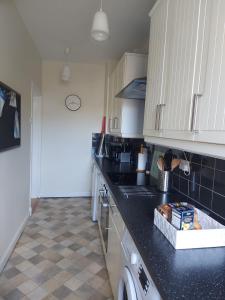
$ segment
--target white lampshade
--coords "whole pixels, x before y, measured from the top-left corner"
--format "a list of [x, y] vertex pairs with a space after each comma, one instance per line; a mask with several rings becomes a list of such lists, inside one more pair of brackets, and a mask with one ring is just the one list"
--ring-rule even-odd
[[71, 78], [71, 70], [68, 64], [65, 64], [63, 67], [61, 75], [61, 79], [66, 82], [70, 80]]
[[101, 8], [100, 10], [96, 12], [94, 17], [93, 22], [91, 33], [92, 37], [96, 40], [99, 41], [103, 41], [108, 39], [109, 37], [109, 30], [108, 19], [106, 14]]

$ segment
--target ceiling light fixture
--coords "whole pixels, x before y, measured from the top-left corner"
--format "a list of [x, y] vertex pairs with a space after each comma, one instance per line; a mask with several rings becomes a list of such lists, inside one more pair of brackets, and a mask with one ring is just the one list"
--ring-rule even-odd
[[64, 52], [66, 57], [66, 62], [63, 67], [61, 74], [61, 77], [62, 81], [67, 82], [71, 79], [71, 70], [68, 63], [68, 57], [70, 53], [70, 48], [66, 48]]
[[109, 27], [107, 14], [103, 11], [102, 6], [102, 0], [101, 1], [101, 3], [99, 11], [96, 12], [94, 16], [91, 32], [92, 37], [97, 41], [104, 41], [108, 39], [109, 37]]

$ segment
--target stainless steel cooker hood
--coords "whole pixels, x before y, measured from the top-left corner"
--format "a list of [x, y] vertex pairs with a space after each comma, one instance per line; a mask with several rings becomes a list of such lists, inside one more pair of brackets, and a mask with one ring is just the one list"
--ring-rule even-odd
[[135, 79], [132, 81], [123, 89], [114, 97], [118, 98], [133, 99], [141, 100], [145, 100], [146, 92], [146, 84], [147, 78], [145, 77], [143, 78], [139, 78]]

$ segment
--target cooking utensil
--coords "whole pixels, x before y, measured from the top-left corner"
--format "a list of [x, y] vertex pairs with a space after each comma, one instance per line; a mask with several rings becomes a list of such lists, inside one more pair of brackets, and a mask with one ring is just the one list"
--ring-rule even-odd
[[164, 159], [161, 155], [157, 161], [157, 165], [160, 171], [163, 171], [165, 166], [165, 164]]
[[171, 164], [173, 157], [173, 155], [172, 150], [168, 150], [164, 155], [164, 170], [166, 171], [170, 171], [171, 169]]
[[179, 159], [174, 159], [176, 158], [172, 159], [171, 165], [171, 169], [172, 171], [177, 167], [180, 165], [181, 160]]

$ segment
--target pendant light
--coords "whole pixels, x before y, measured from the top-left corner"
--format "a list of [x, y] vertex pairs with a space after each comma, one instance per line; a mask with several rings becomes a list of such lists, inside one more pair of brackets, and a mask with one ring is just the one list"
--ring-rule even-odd
[[70, 52], [70, 48], [66, 48], [64, 52], [66, 57], [66, 62], [63, 67], [61, 74], [61, 77], [62, 81], [67, 82], [71, 79], [71, 70], [68, 63], [68, 57]]
[[92, 37], [97, 41], [104, 41], [108, 39], [109, 37], [109, 31], [108, 18], [105, 12], [103, 11], [102, 6], [102, 0], [101, 1], [101, 3], [100, 10], [96, 12], [94, 16], [93, 23], [92, 27], [91, 32]]

